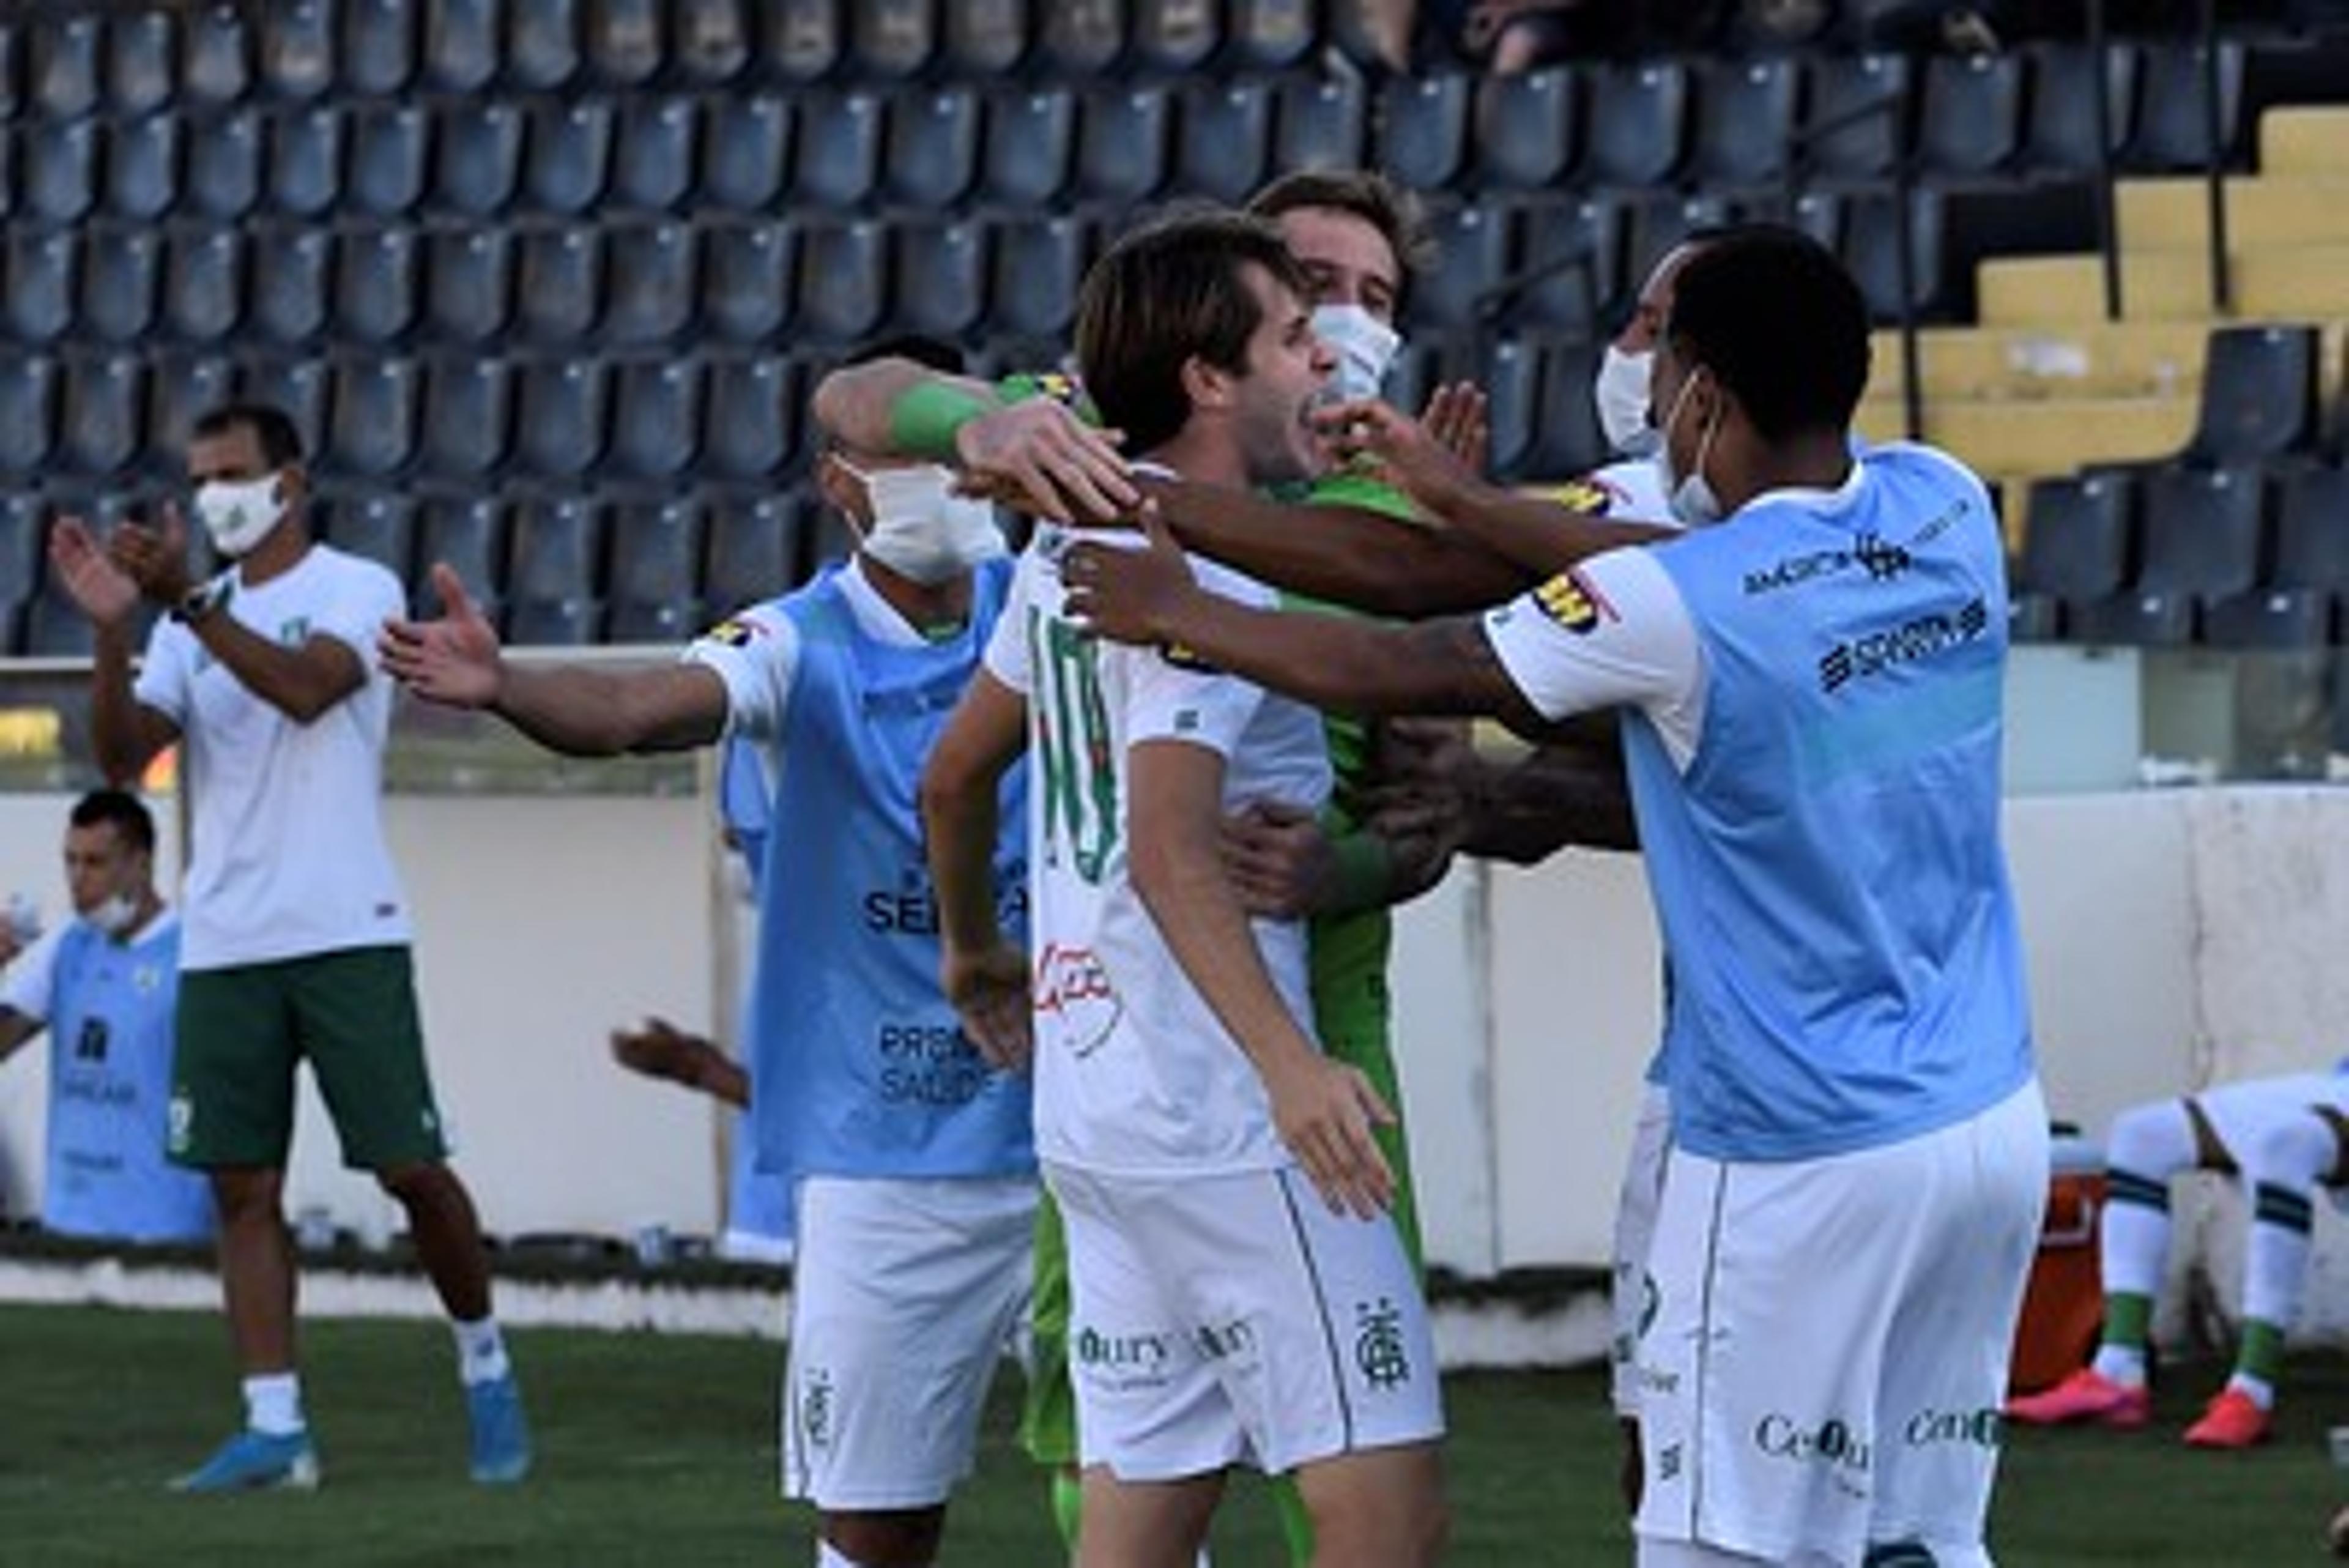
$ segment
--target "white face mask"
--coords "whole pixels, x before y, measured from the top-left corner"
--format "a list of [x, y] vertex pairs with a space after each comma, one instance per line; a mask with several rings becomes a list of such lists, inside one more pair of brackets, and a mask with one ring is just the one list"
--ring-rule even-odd
[[1686, 527], [1701, 527], [1719, 521], [1723, 514], [1718, 498], [1704, 475], [1703, 467], [1719, 426], [1718, 415], [1700, 437], [1692, 470], [1685, 475], [1678, 473], [1671, 461], [1669, 436], [1701, 371], [1692, 373], [1685, 380], [1659, 433], [1654, 461], [1658, 466], [1671, 510]]
[[1318, 306], [1310, 315], [1312, 330], [1338, 359], [1324, 386], [1328, 395], [1338, 401], [1377, 397], [1402, 342], [1401, 335], [1358, 304]]
[[1594, 384], [1594, 399], [1601, 429], [1611, 450], [1628, 458], [1651, 457], [1661, 442], [1657, 431], [1649, 423], [1653, 350], [1630, 354], [1610, 344], [1606, 348]]
[[217, 551], [231, 560], [244, 556], [270, 533], [283, 515], [283, 494], [280, 476], [273, 472], [246, 482], [212, 481], [196, 486], [193, 508]]
[[139, 910], [138, 902], [129, 895], [118, 892], [109, 897], [82, 918], [107, 936], [119, 936], [126, 932], [136, 919]]
[[841, 465], [864, 483], [873, 519], [860, 548], [874, 560], [914, 582], [930, 587], [948, 580], [979, 563], [1007, 553], [991, 502], [953, 493], [954, 475], [948, 469], [933, 465], [865, 472], [843, 462]]

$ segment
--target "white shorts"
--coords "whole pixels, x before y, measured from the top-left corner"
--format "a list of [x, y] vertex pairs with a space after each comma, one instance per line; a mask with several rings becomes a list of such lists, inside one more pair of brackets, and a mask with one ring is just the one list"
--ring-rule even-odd
[[1610, 1390], [1613, 1406], [1619, 1417], [1635, 1419], [1638, 1414], [1637, 1348], [1643, 1319], [1653, 1310], [1656, 1295], [1648, 1261], [1665, 1181], [1671, 1124], [1670, 1092], [1661, 1084], [1645, 1084], [1620, 1190], [1612, 1240]]
[[1245, 1462], [1274, 1474], [1344, 1454], [1436, 1439], [1444, 1432], [1438, 1376], [1424, 1300], [1391, 1216], [1364, 1220], [1333, 1215], [1299, 1170], [1287, 1169], [1207, 1176], [1175, 1181], [1107, 1177], [1048, 1164], [1045, 1176], [1065, 1218], [1072, 1303], [1069, 1345], [1082, 1462], [1130, 1482], [1176, 1480]]
[[1978, 1555], [1995, 1471], [2009, 1350], [2048, 1186], [2048, 1127], [2036, 1083], [1971, 1119], [1927, 1136], [1837, 1157], [1783, 1163], [1724, 1162], [1672, 1151], [1651, 1262], [1659, 1287], [1659, 1311], [1640, 1344], [1640, 1412], [1646, 1488], [1636, 1527], [1643, 1543], [1691, 1542], [1764, 1559], [1857, 1563], [1870, 1545], [1915, 1541], [1949, 1561]]
[[906, 1179], [803, 1178], [797, 1199], [797, 1256], [782, 1418], [782, 1491], [831, 1513], [907, 1510], [940, 1505], [971, 1468], [977, 1430], [991, 1379], [1009, 1344], [1027, 1298], [1038, 1188], [1028, 1179]]

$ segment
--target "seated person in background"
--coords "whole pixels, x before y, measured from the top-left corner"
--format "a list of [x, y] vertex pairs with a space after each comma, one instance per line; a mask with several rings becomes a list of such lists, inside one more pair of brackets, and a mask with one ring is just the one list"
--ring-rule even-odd
[[178, 974], [179, 919], [155, 892], [152, 872], [154, 826], [147, 808], [127, 793], [99, 789], [73, 806], [65, 839], [65, 868], [75, 918], [26, 947], [14, 924], [0, 924], [0, 1061], [47, 1027], [52, 1038], [43, 1227], [61, 1234], [139, 1242], [203, 1242], [212, 1234], [214, 1210], [202, 1174], [174, 1166], [166, 1155]]
[[2126, 1109], [2116, 1116], [2106, 1141], [2106, 1199], [2102, 1223], [2100, 1267], [2106, 1306], [2102, 1343], [2093, 1362], [2053, 1388], [2012, 1402], [2008, 1416], [2031, 1426], [2085, 1422], [2133, 1429], [2150, 1419], [2147, 1349], [2155, 1297], [2162, 1279], [2170, 1233], [2169, 1179], [2186, 1170], [2206, 1170], [2238, 1177], [2253, 1215], [2246, 1248], [2240, 1345], [2230, 1380], [2184, 1436], [2189, 1446], [2218, 1449], [2250, 1448], [2268, 1436], [2285, 1335], [2295, 1315], [2309, 1251], [2314, 1190], [2347, 1183], [2349, 1061], [2331, 1073], [2246, 1080]]

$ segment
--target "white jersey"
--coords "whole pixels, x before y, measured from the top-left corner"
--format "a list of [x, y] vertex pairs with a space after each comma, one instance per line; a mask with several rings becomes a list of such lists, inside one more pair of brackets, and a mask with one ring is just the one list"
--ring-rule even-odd
[[214, 969], [410, 940], [410, 918], [383, 834], [380, 783], [393, 690], [372, 652], [381, 626], [406, 610], [400, 581], [381, 565], [315, 544], [291, 570], [257, 587], [238, 582], [224, 612], [256, 634], [289, 649], [321, 635], [348, 645], [366, 670], [363, 684], [309, 724], [299, 723], [252, 691], [203, 649], [190, 628], [168, 618], [155, 626], [134, 690], [136, 700], [179, 727], [193, 815], [183, 916], [182, 969]]
[[[1281, 1168], [1293, 1162], [1274, 1127], [1267, 1092], [1250, 1062], [1177, 965], [1128, 876], [1130, 749], [1142, 742], [1173, 741], [1206, 747], [1226, 760], [1222, 803], [1227, 812], [1261, 801], [1318, 810], [1330, 789], [1322, 722], [1315, 711], [1173, 651], [1113, 645], [1082, 634], [1067, 619], [1059, 562], [1074, 535], [1046, 524], [1019, 562], [1009, 601], [985, 657], [988, 672], [1028, 699], [1032, 757], [1029, 794], [1032, 852], [1037, 1150], [1043, 1160], [1109, 1175], [1164, 1178]], [[1299, 1027], [1311, 1033], [1303, 925], [1257, 919], [1253, 931], [1275, 986]], [[1220, 565], [1196, 561], [1193, 568], [1208, 590], [1257, 607], [1276, 603], [1272, 590]]]

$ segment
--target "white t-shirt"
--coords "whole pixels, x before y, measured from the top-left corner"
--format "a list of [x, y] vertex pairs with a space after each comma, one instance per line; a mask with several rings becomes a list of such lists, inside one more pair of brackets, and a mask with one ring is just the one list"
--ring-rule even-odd
[[[985, 655], [988, 671], [1029, 700], [1031, 748], [1029, 784], [1033, 900], [1030, 908], [1037, 1032], [1035, 1127], [1039, 1156], [1048, 1161], [1115, 1176], [1162, 1179], [1279, 1168], [1294, 1162], [1274, 1128], [1268, 1095], [1253, 1066], [1177, 964], [1129, 877], [1130, 748], [1143, 742], [1177, 742], [1208, 748], [1226, 761], [1221, 803], [1227, 813], [1258, 801], [1319, 809], [1331, 781], [1320, 718], [1309, 708], [1174, 653], [1109, 643], [1079, 634], [1066, 618], [1059, 560], [1073, 535], [1044, 524], [1018, 566], [1008, 606]], [[1301, 1029], [1312, 1033], [1303, 925], [1257, 919], [1253, 932], [1277, 991]], [[1258, 607], [1276, 603], [1272, 590], [1220, 565], [1195, 560], [1194, 569], [1209, 590]]]
[[300, 724], [253, 692], [202, 647], [191, 629], [168, 618], [155, 627], [134, 690], [137, 701], [170, 719], [181, 730], [193, 820], [183, 911], [182, 970], [207, 970], [410, 940], [410, 919], [383, 834], [380, 781], [393, 691], [372, 652], [381, 624], [406, 610], [400, 581], [382, 566], [316, 544], [291, 570], [258, 587], [239, 582], [224, 612], [265, 639], [291, 648], [323, 635], [349, 646], [366, 670], [363, 684], [309, 724]]

